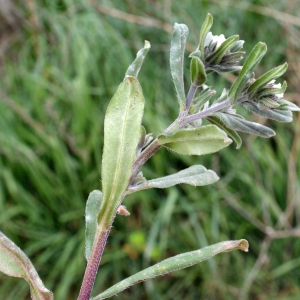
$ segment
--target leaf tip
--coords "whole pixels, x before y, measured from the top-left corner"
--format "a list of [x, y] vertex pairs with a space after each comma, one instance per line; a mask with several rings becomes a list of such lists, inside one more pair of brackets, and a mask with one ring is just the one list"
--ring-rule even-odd
[[249, 250], [249, 244], [247, 240], [243, 239], [241, 241], [240, 239], [239, 246], [238, 244], [237, 248], [245, 252], [248, 252]]
[[144, 48], [146, 49], [150, 49], [151, 47], [151, 45], [149, 41], [145, 40], [144, 43]]
[[130, 82], [133, 82], [137, 79], [135, 77], [128, 75], [126, 75], [125, 78], [126, 79]]

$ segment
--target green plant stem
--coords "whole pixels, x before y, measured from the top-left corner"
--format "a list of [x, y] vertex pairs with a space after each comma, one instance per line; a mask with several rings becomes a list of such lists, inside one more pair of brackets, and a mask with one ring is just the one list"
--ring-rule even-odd
[[96, 234], [92, 250], [90, 257], [88, 261], [83, 280], [79, 295], [77, 299], [78, 300], [89, 300], [90, 298], [94, 283], [98, 270], [98, 269], [101, 259], [106, 243], [108, 237], [111, 229], [111, 225], [109, 228]]

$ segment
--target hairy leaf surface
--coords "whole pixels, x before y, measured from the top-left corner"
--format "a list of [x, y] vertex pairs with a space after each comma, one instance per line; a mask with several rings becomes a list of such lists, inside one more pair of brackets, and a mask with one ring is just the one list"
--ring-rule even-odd
[[180, 154], [189, 155], [202, 155], [216, 152], [229, 145], [232, 141], [223, 130], [214, 125], [208, 125], [193, 129], [182, 129], [178, 131], [173, 135], [169, 136], [163, 135], [158, 136], [158, 144], [163, 146]]
[[102, 164], [102, 182], [103, 198], [98, 221], [105, 216], [108, 225], [114, 214], [120, 200], [123, 194], [126, 189], [131, 175], [132, 167], [140, 137], [141, 122], [144, 108], [144, 99], [141, 87], [136, 78], [127, 76], [121, 84], [110, 102], [105, 116], [104, 129], [104, 146]]
[[23, 251], [17, 246], [7, 237], [0, 231], [0, 271], [9, 276], [23, 278], [29, 283], [30, 287], [31, 298], [34, 300], [53, 300], [53, 294], [44, 286], [33, 265], [29, 259]]
[[224, 241], [198, 250], [185, 253], [166, 259], [125, 279], [111, 287], [91, 300], [99, 300], [107, 298], [112, 296], [120, 292], [137, 283], [151, 279], [155, 277], [160, 276], [179, 270], [192, 266], [208, 259], [217, 254], [224, 252], [229, 252], [233, 250], [241, 250], [247, 252], [249, 246], [247, 241], [242, 239], [243, 240]]

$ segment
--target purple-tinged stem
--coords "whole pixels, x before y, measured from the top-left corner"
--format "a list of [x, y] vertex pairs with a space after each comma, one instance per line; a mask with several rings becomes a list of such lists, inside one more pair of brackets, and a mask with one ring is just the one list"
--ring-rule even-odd
[[99, 265], [109, 233], [110, 233], [111, 227], [105, 231], [101, 232], [95, 236], [94, 245], [92, 249], [92, 251], [88, 261], [83, 280], [79, 295], [77, 299], [78, 300], [89, 300], [90, 298], [94, 283], [98, 270]]

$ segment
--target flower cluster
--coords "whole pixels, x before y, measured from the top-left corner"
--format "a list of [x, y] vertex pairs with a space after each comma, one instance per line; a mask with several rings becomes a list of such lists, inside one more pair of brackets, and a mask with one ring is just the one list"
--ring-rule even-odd
[[207, 70], [219, 72], [224, 72], [239, 71], [242, 67], [237, 65], [243, 58], [245, 52], [241, 50], [245, 41], [238, 39], [238, 35], [235, 35], [229, 38], [225, 39], [225, 37], [222, 33], [220, 36], [214, 35], [210, 32], [206, 36], [204, 44], [204, 64]]

